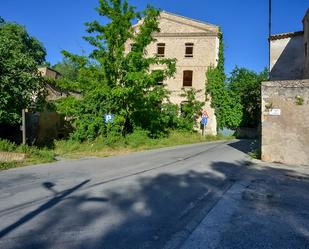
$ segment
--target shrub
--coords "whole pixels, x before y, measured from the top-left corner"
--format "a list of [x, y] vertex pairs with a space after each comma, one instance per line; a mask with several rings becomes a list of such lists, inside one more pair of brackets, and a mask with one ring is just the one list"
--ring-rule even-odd
[[146, 131], [141, 129], [136, 129], [134, 132], [126, 136], [125, 141], [126, 144], [131, 147], [136, 148], [140, 146], [144, 145], [150, 142], [152, 139], [149, 138], [149, 132]]
[[15, 150], [16, 148], [16, 144], [13, 143], [9, 141], [4, 139], [0, 139], [0, 151], [5, 151], [10, 152]]

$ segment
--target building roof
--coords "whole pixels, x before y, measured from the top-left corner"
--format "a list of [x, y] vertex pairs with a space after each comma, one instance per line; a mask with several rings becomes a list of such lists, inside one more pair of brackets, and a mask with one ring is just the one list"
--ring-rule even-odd
[[298, 31], [296, 32], [292, 32], [277, 34], [271, 35], [269, 38], [269, 40], [277, 40], [282, 39], [289, 38], [297, 36], [301, 36], [305, 33], [302, 31]]
[[173, 13], [172, 13], [164, 10], [160, 12], [163, 13], [174, 16], [176, 17], [185, 19], [191, 21], [196, 22], [202, 24], [204, 24], [208, 26], [218, 27], [218, 25], [216, 25], [203, 21], [187, 17], [177, 14]]
[[[168, 19], [169, 20], [194, 27], [202, 30], [206, 30], [211, 32], [218, 33], [219, 31], [219, 26], [202, 21], [190, 18], [173, 13], [172, 13], [164, 10], [160, 12], [160, 18]], [[139, 22], [134, 25], [133, 24], [133, 28], [139, 27], [143, 22], [143, 20], [142, 18]]]

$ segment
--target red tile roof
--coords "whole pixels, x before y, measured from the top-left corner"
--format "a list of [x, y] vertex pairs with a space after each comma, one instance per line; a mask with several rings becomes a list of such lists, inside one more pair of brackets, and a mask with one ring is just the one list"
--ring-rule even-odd
[[288, 38], [302, 35], [305, 33], [302, 31], [298, 31], [296, 32], [283, 33], [279, 34], [271, 35], [269, 38], [269, 40], [275, 40]]

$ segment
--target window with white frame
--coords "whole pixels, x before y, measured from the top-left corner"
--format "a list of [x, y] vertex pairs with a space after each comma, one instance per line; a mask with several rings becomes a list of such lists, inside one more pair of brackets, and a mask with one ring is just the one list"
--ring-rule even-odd
[[166, 56], [165, 55], [165, 43], [158, 43], [157, 46], [157, 56], [162, 57]]
[[193, 57], [194, 44], [192, 43], [185, 43], [185, 57]]

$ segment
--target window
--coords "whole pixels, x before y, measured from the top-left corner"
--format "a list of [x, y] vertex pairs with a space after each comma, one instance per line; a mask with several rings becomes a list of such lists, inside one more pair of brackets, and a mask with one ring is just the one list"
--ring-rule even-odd
[[183, 86], [192, 86], [193, 72], [192, 70], [187, 70], [183, 71]]
[[309, 56], [308, 55], [308, 45], [306, 41], [305, 45], [305, 49], [304, 47], [305, 53], [305, 57]]
[[193, 57], [193, 50], [194, 44], [192, 43], [186, 43], [185, 46], [185, 57]]
[[158, 43], [157, 46], [157, 56], [162, 57], [166, 56], [165, 55], [165, 43]]

